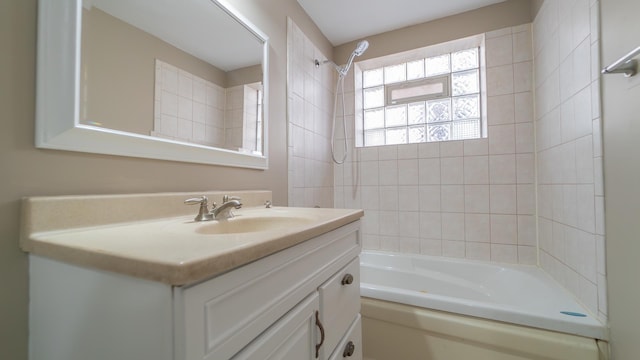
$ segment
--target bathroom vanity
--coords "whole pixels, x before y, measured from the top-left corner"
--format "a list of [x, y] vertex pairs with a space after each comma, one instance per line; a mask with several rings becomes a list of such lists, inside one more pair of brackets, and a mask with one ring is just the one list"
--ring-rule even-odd
[[[30, 360], [117, 359], [185, 359], [362, 359], [359, 282], [360, 224], [361, 210], [329, 209], [266, 208], [258, 205], [271, 198], [269, 192], [248, 192], [240, 195], [245, 205], [223, 228], [216, 222], [195, 222], [193, 208], [182, 205], [181, 201], [195, 194], [162, 194], [101, 197], [27, 198], [23, 204], [23, 228], [21, 245], [30, 255]], [[141, 202], [148, 201], [149, 213], [138, 219]], [[209, 193], [214, 200], [223, 193]], [[164, 207], [175, 201], [179, 206]]]

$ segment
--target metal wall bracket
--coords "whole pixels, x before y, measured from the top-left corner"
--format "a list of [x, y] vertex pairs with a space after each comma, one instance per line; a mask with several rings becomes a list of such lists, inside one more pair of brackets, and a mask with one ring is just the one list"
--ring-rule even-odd
[[625, 77], [630, 77], [634, 76], [637, 72], [638, 66], [638, 61], [632, 58], [640, 54], [640, 46], [639, 46], [627, 54], [610, 65], [602, 69], [601, 74], [623, 73]]

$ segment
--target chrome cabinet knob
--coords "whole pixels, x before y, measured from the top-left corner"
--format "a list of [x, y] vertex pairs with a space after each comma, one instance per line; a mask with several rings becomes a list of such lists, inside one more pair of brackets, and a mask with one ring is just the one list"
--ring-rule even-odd
[[342, 285], [348, 285], [352, 284], [354, 279], [352, 275], [348, 273], [346, 274], [345, 274], [341, 282]]
[[344, 350], [343, 353], [343, 357], [350, 357], [354, 354], [355, 350], [355, 346], [353, 342], [351, 341], [349, 341], [346, 345]]

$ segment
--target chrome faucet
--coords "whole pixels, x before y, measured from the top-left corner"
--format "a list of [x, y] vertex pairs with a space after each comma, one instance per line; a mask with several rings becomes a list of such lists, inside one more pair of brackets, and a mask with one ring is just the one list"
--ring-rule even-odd
[[[203, 196], [195, 198], [191, 198], [184, 201], [185, 204], [190, 205], [195, 205], [200, 204], [198, 215], [193, 219], [198, 222], [203, 221], [208, 221], [214, 219], [213, 214], [210, 213], [208, 207], [208, 200], [206, 196]], [[216, 205], [214, 202], [213, 207], [214, 205], [214, 209]]]
[[202, 221], [219, 220], [228, 219], [234, 217], [232, 210], [241, 208], [242, 204], [239, 197], [224, 195], [223, 198], [223, 203], [217, 207], [215, 201], [210, 211], [208, 208], [208, 200], [206, 196], [203, 196], [195, 198], [191, 198], [184, 201], [185, 204], [191, 205], [195, 205], [199, 204], [200, 206], [198, 215], [193, 219], [198, 222]]
[[234, 209], [240, 209], [242, 205], [239, 199], [228, 200], [222, 203], [219, 207], [212, 209], [211, 214], [215, 220], [219, 220], [226, 219], [234, 217], [232, 210]]

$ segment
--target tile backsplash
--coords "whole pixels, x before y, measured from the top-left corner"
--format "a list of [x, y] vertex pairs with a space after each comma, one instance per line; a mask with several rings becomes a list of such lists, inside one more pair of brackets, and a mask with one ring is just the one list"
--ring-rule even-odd
[[333, 68], [328, 65], [316, 67], [314, 61], [327, 59], [292, 20], [288, 19], [288, 147], [289, 170], [288, 175], [289, 205], [309, 207], [333, 207], [333, 168], [330, 149], [330, 137], [336, 76]]
[[[534, 126], [533, 119], [531, 28], [525, 25], [492, 32], [485, 34], [487, 93], [488, 138], [483, 139], [359, 148], [352, 148], [346, 164], [334, 166], [335, 207], [365, 208], [363, 231], [365, 248], [514, 263], [537, 264], [535, 212]], [[349, 78], [347, 98], [354, 98], [353, 74]], [[353, 109], [350, 105], [347, 121], [353, 121]]]
[[536, 82], [536, 103], [538, 208], [540, 265], [603, 320], [607, 318], [604, 254], [604, 211], [600, 108], [598, 10], [600, 1], [586, 0], [572, 1], [546, 0], [533, 24]]

